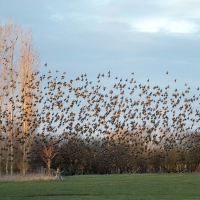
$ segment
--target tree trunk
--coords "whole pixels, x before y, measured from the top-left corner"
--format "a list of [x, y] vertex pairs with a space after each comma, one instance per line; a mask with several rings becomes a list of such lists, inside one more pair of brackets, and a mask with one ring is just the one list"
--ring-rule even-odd
[[[0, 179], [2, 175], [2, 144], [3, 144], [0, 140]], [[0, 129], [2, 128], [2, 122], [0, 118]], [[1, 129], [0, 132], [0, 137], [1, 139], [2, 135]], [[0, 111], [1, 111], [1, 110], [0, 109]]]
[[26, 148], [25, 144], [25, 140], [24, 138], [23, 148], [23, 152], [22, 165], [22, 174], [24, 178], [26, 175], [26, 167], [27, 169], [26, 162], [26, 155], [25, 148]]
[[50, 177], [51, 164], [51, 159], [49, 157], [47, 163], [48, 170], [48, 174]]
[[10, 109], [11, 115], [10, 122], [12, 127], [11, 128], [11, 133], [10, 138], [11, 142], [10, 146], [11, 144], [10, 149], [10, 155], [11, 153], [10, 157], [11, 155], [10, 164], [10, 173], [12, 177], [13, 173], [13, 157], [14, 159], [13, 149], [14, 145], [13, 147], [13, 130], [14, 126], [13, 121], [13, 100], [14, 96], [13, 92], [13, 88], [11, 88], [11, 92], [12, 102], [10, 105]]
[[[2, 149], [1, 151], [2, 145], [0, 145], [0, 179], [2, 175], [2, 166], [1, 168], [2, 162]], [[1, 142], [0, 144], [2, 144]]]
[[6, 175], [8, 175], [8, 152], [7, 150], [6, 161]]

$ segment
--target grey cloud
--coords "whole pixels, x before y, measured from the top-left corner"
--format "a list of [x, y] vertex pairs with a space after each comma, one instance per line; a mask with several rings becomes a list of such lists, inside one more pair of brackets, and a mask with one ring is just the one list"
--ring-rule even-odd
[[[137, 71], [138, 74], [142, 74], [155, 76], [155, 71], [159, 73], [168, 69], [174, 71], [174, 76], [179, 74], [183, 76], [189, 68], [194, 70], [194, 76], [196, 76], [200, 62], [199, 57], [200, 48], [199, 41], [199, 32], [191, 34], [171, 34], [164, 30], [154, 33], [138, 32], [131, 24], [134, 20], [145, 19], [157, 19], [167, 17], [171, 19], [185, 20], [192, 23], [199, 25], [199, 17], [197, 12], [200, 7], [198, 1], [192, 1], [191, 6], [188, 1], [180, 1], [184, 3], [182, 4], [178, 1], [130, 1], [126, 0], [116, 1], [89, 1], [85, 0], [69, 1], [60, 0], [58, 1], [30, 1], [21, 0], [17, 1], [0, 1], [0, 18], [6, 18], [11, 17], [15, 19], [24, 26], [32, 25], [33, 29], [33, 37], [42, 62], [48, 62], [50, 68], [54, 68], [67, 69], [73, 74], [88, 72], [94, 75], [99, 71], [103, 71], [112, 70], [115, 75], [121, 75], [126, 72]], [[189, 5], [189, 9], [181, 10]]]

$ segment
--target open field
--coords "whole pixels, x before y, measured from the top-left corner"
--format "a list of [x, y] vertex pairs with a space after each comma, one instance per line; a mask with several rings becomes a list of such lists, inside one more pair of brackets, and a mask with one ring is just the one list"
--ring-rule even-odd
[[123, 200], [130, 199], [140, 200], [147, 199], [157, 200], [170, 199], [193, 199], [191, 200], [200, 199], [200, 174], [133, 174], [111, 175], [82, 175], [69, 177], [71, 179], [65, 178], [63, 182], [57, 181], [43, 181], [21, 182], [0, 182], [0, 199], [4, 200], [13, 199], [42, 199], [60, 199], [75, 199], [79, 200], [82, 199], [92, 199], [96, 200], [105, 199], [119, 199]]

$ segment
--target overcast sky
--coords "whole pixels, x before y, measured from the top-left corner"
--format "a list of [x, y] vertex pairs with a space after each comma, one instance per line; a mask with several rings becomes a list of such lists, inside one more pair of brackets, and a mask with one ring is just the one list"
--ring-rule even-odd
[[[48, 68], [52, 70], [67, 71], [67, 76], [74, 78], [86, 72], [91, 79], [99, 73], [111, 71], [111, 78], [119, 77], [124, 78], [129, 77], [131, 72], [135, 72], [135, 79], [141, 82], [150, 79], [150, 84], [174, 84], [174, 79], [177, 79], [177, 87], [182, 87], [186, 81], [190, 85], [195, 87], [199, 86], [200, 66], [200, 0], [130, 0], [59, 0], [55, 1], [51, 0], [0, 0], [0, 17], [2, 21], [12, 18], [25, 28], [32, 27], [34, 41], [40, 56], [41, 64], [41, 71], [45, 73], [44, 63], [48, 63]], [[169, 75], [164, 74], [169, 70]]]

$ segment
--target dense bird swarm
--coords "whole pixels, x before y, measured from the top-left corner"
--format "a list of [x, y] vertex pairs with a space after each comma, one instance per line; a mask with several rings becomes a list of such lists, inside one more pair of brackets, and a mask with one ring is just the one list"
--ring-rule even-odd
[[[150, 87], [148, 78], [146, 83], [138, 84], [134, 77], [134, 73], [131, 74], [132, 78], [128, 79], [119, 77], [113, 78], [110, 71], [104, 74], [98, 74], [95, 82], [88, 80], [87, 75], [83, 74], [73, 80], [67, 79], [65, 71], [61, 76], [55, 77], [59, 74], [57, 69], [56, 73], [50, 71], [45, 75], [38, 77], [38, 72], [34, 73], [27, 79], [26, 86], [14, 98], [9, 98], [2, 106], [0, 115], [1, 125], [0, 133], [2, 161], [14, 162], [14, 169], [17, 171], [24, 167], [23, 163], [26, 163], [26, 172], [42, 166], [46, 167], [50, 170], [58, 167], [65, 168], [70, 174], [85, 173], [104, 173], [147, 172], [180, 172], [184, 170], [193, 171], [198, 170], [200, 159], [199, 155], [200, 151], [200, 135], [196, 125], [200, 119], [200, 111], [194, 108], [198, 108], [199, 100], [198, 87], [194, 95], [190, 95], [190, 87], [185, 84], [184, 91], [170, 90], [170, 84], [163, 88], [158, 85]], [[115, 84], [111, 87], [101, 84], [106, 79], [115, 79]], [[10, 104], [14, 113], [14, 118], [10, 122]], [[17, 81], [12, 81], [9, 87], [16, 87]], [[8, 93], [8, 88], [4, 87], [3, 89], [5, 97]], [[6, 164], [2, 163], [2, 171], [6, 172]], [[28, 123], [25, 133], [23, 130], [24, 122]], [[9, 134], [11, 130], [15, 130], [11, 136]], [[14, 148], [13, 154], [11, 154], [10, 148]], [[11, 145], [11, 137], [15, 139]], [[171, 73], [166, 72], [166, 77]], [[23, 91], [28, 88], [28, 92]], [[176, 78], [173, 83], [176, 84]]]

